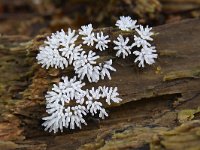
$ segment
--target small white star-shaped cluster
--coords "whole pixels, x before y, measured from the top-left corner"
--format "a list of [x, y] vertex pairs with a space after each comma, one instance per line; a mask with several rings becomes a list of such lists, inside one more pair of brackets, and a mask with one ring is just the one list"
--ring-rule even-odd
[[97, 43], [95, 47], [95, 48], [100, 50], [101, 51], [106, 50], [104, 49], [108, 48], [108, 44], [107, 46], [108, 42], [110, 42], [109, 38], [108, 40], [109, 36], [108, 35], [104, 36], [103, 33], [104, 32], [99, 32], [101, 33], [97, 33], [97, 36], [95, 40]]
[[138, 27], [138, 25], [136, 25], [137, 21], [138, 20], [132, 20], [130, 16], [121, 16], [119, 20], [118, 19], [115, 25], [118, 27], [120, 27], [118, 28], [124, 31], [127, 31], [132, 30]]
[[95, 37], [95, 32], [94, 34], [92, 24], [88, 24], [88, 25], [81, 26], [81, 29], [79, 29], [79, 34], [82, 35], [83, 44], [86, 44], [88, 46], [93, 46], [96, 41], [96, 45], [95, 48], [101, 51], [102, 51], [108, 48], [108, 45], [107, 44], [111, 41], [108, 38], [110, 37], [107, 35], [104, 36], [103, 32], [97, 33]]
[[81, 26], [81, 29], [79, 29], [79, 34], [83, 36], [82, 38], [83, 42], [83, 44], [85, 44], [89, 46], [93, 46], [94, 45], [95, 37], [94, 32], [92, 32], [93, 30], [92, 24], [87, 25]]
[[135, 43], [132, 44], [132, 46], [136, 46], [137, 48], [141, 48], [141, 50], [136, 50], [132, 53], [137, 56], [135, 60], [135, 62], [139, 62], [138, 65], [140, 67], [144, 67], [145, 62], [146, 63], [150, 65], [154, 63], [155, 63], [155, 59], [157, 58], [156, 50], [154, 46], [150, 46], [152, 45], [148, 42], [153, 40], [151, 36], [154, 34], [151, 31], [152, 28], [149, 28], [148, 25], [145, 29], [144, 27], [140, 25], [138, 30], [137, 28], [136, 31], [137, 32], [139, 36], [134, 36]]
[[124, 58], [130, 54], [131, 54], [131, 48], [133, 47], [129, 46], [128, 45], [129, 39], [127, 36], [125, 40], [122, 35], [120, 35], [117, 37], [117, 41], [113, 40], [115, 41], [113, 41], [116, 46], [115, 45], [114, 50], [117, 50], [116, 56], [119, 57], [122, 55], [123, 59]]
[[[156, 50], [154, 46], [150, 46], [152, 45], [148, 42], [153, 40], [151, 36], [153, 35], [153, 31], [152, 33], [151, 30], [153, 28], [149, 28], [148, 25], [145, 29], [142, 25], [136, 25], [136, 22], [138, 21], [133, 20], [129, 17], [122, 16], [119, 18], [121, 19], [116, 22], [116, 26], [118, 26], [121, 30], [128, 31], [135, 29], [138, 35], [134, 35], [134, 44], [133, 42], [130, 46], [129, 40], [130, 41], [128, 37], [126, 37], [126, 39], [121, 36], [123, 35], [119, 35], [116, 40], [113, 41], [116, 46], [114, 48], [117, 52], [116, 51], [116, 56], [119, 57], [122, 55], [123, 59], [124, 58], [129, 55], [132, 54], [136, 55], [135, 63], [139, 62], [138, 65], [140, 67], [144, 67], [146, 63], [150, 65], [154, 63], [155, 63], [155, 59], [157, 58]], [[140, 48], [140, 50], [136, 50], [132, 51], [132, 50], [135, 46], [137, 49]]]
[[[85, 122], [84, 116], [85, 116], [89, 113], [94, 116], [95, 114], [99, 114], [99, 117], [103, 119], [108, 116], [108, 115], [100, 99], [105, 99], [105, 102], [109, 105], [112, 103], [119, 103], [122, 99], [118, 97], [119, 95], [117, 87], [113, 88], [114, 87], [103, 87], [99, 86], [96, 90], [93, 86], [91, 90], [87, 89], [85, 90], [81, 89], [85, 86], [85, 83], [78, 81], [76, 77], [70, 79], [67, 77], [62, 77], [63, 81], [58, 83], [58, 85], [54, 85], [51, 91], [48, 91], [46, 96], [46, 106], [47, 110], [45, 111], [50, 115], [42, 119], [45, 121], [42, 125], [45, 127], [45, 130], [49, 130], [49, 132], [53, 131], [55, 133], [59, 131], [57, 130], [63, 131], [63, 128], [67, 128], [74, 129], [77, 127], [81, 128], [82, 123], [83, 124], [87, 125], [86, 120]], [[75, 106], [70, 106], [71, 103], [75, 103]]]

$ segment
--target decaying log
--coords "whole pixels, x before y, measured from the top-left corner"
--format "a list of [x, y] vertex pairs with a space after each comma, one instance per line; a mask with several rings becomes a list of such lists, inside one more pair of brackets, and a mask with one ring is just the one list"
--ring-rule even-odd
[[[153, 43], [157, 48], [159, 57], [155, 65], [139, 69], [133, 62], [132, 55], [124, 60], [116, 57], [111, 43], [110, 49], [102, 54], [102, 59], [113, 58], [115, 67], [118, 72], [112, 73], [112, 80], [104, 80], [97, 83], [99, 84], [88, 84], [88, 86], [96, 86], [100, 85], [117, 86], [121, 97], [124, 100], [118, 105], [106, 106], [110, 116], [104, 120], [99, 120], [88, 115], [86, 119], [89, 125], [80, 130], [66, 130], [62, 133], [53, 134], [45, 132], [41, 126], [42, 121], [41, 118], [45, 115], [45, 104], [44, 95], [48, 89], [50, 89], [53, 83], [59, 82], [61, 76], [66, 75], [73, 75], [72, 68], [61, 70], [50, 69], [46, 70], [36, 63], [35, 57], [38, 52], [38, 48], [42, 43], [46, 35], [39, 35], [33, 39], [25, 36], [0, 36], [0, 93], [0, 149], [66, 149], [114, 149], [118, 147], [120, 149], [173, 149], [177, 150], [190, 149], [199, 149], [200, 117], [199, 112], [200, 100], [200, 24], [200, 20], [188, 20], [178, 23], [165, 25], [153, 28], [155, 33]], [[124, 32], [111, 28], [98, 29], [108, 34], [113, 41], [120, 33], [133, 39], [134, 32]]]
[[200, 1], [198, 0], [160, 0], [161, 4], [163, 5], [162, 9], [164, 10], [162, 11], [168, 14], [173, 13], [178, 13], [185, 12], [193, 10], [199, 10], [200, 6]]

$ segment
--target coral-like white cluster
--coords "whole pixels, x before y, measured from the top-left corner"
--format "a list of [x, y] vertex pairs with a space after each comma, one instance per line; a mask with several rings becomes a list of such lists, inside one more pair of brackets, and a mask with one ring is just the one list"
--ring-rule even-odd
[[50, 67], [52, 67], [64, 69], [64, 68], [68, 67], [68, 62], [66, 58], [60, 55], [60, 54], [57, 49], [56, 51], [49, 46], [39, 47], [40, 52], [37, 56], [36, 58], [37, 58], [39, 64], [42, 64], [42, 67], [46, 67], [47, 70]]
[[110, 42], [109, 38], [108, 40], [109, 36], [108, 35], [104, 36], [103, 33], [104, 32], [99, 32], [101, 33], [97, 33], [97, 36], [95, 40], [97, 43], [95, 47], [95, 48], [100, 50], [101, 51], [106, 50], [104, 49], [108, 48], [108, 44], [107, 46], [108, 42]]
[[[103, 119], [108, 116], [108, 115], [101, 101], [99, 100], [104, 99], [110, 106], [111, 102], [113, 103], [119, 103], [122, 99], [118, 97], [119, 95], [117, 87], [113, 88], [114, 87], [101, 87], [101, 86], [96, 89], [93, 86], [91, 90], [87, 89], [85, 90], [81, 89], [84, 87], [85, 83], [78, 81], [76, 77], [70, 79], [67, 77], [62, 77], [63, 81], [58, 83], [58, 85], [54, 85], [51, 91], [47, 92], [46, 99], [46, 106], [47, 110], [45, 111], [50, 115], [42, 119], [45, 121], [42, 125], [45, 127], [45, 130], [49, 130], [49, 132], [53, 131], [55, 134], [59, 129], [62, 133], [64, 127], [67, 128], [74, 129], [77, 125], [80, 129], [82, 124], [87, 124], [84, 118], [84, 116], [85, 116], [89, 113], [94, 116], [95, 114], [99, 114], [99, 117]], [[76, 105], [72, 106], [71, 105], [72, 103]]]
[[[102, 63], [97, 64], [97, 62], [96, 62], [99, 57], [96, 53], [91, 50], [88, 53], [84, 51], [81, 44], [77, 45], [75, 45], [76, 40], [77, 42], [78, 35], [76, 35], [75, 30], [71, 30], [69, 27], [67, 34], [62, 30], [59, 32], [54, 33], [49, 37], [46, 38], [48, 39], [44, 42], [45, 44], [39, 48], [40, 51], [36, 58], [37, 59], [39, 64], [42, 64], [42, 67], [46, 67], [47, 70], [50, 67], [60, 68], [63, 69], [68, 67], [68, 65], [73, 65], [74, 67], [75, 72], [78, 76], [80, 80], [83, 80], [86, 76], [88, 80], [90, 82], [98, 82], [99, 79], [104, 79], [104, 76], [107, 75], [110, 80], [111, 78], [110, 73], [106, 72], [106, 74], [103, 72], [105, 72], [105, 68], [102, 68]], [[96, 47], [96, 49], [104, 50], [109, 47], [107, 45], [109, 41], [110, 43], [109, 37], [108, 35], [104, 36], [102, 31], [101, 33], [97, 33], [97, 37], [90, 41], [90, 43], [94, 42], [94, 40], [97, 42]], [[90, 25], [82, 26], [79, 30], [79, 34], [82, 35], [86, 36], [90, 34], [95, 34], [91, 32], [93, 29], [91, 24], [88, 24]], [[107, 69], [107, 71], [115, 71], [115, 69], [111, 66], [114, 69]], [[107, 61], [103, 62], [107, 64]]]
[[93, 46], [95, 41], [96, 43], [96, 44], [95, 48], [100, 50], [101, 51], [106, 50], [104, 49], [108, 48], [108, 45], [107, 44], [111, 41], [108, 38], [110, 37], [107, 35], [104, 36], [103, 32], [97, 33], [96, 37], [95, 38], [95, 33], [94, 35], [92, 24], [88, 24], [88, 25], [81, 26], [81, 29], [79, 29], [79, 34], [82, 35], [83, 44], [86, 44], [88, 46]]
[[137, 21], [138, 20], [132, 20], [130, 16], [121, 16], [119, 20], [118, 19], [115, 25], [120, 29], [124, 31], [128, 31], [134, 29], [138, 27], [138, 25], [136, 25]]
[[83, 44], [85, 44], [89, 46], [93, 46], [94, 45], [95, 37], [94, 32], [92, 32], [93, 30], [92, 24], [87, 25], [81, 26], [81, 29], [79, 29], [79, 34], [83, 36], [82, 38], [83, 42]]
[[112, 64], [112, 60], [106, 61], [105, 61], [102, 66], [102, 63], [99, 63], [98, 66], [96, 60], [101, 56], [96, 55], [96, 53], [92, 51], [89, 51], [86, 55], [84, 50], [80, 55], [78, 59], [75, 61], [74, 62], [74, 66], [75, 72], [78, 76], [80, 80], [83, 80], [86, 76], [89, 82], [98, 82], [100, 78], [103, 79], [104, 79], [106, 75], [111, 80], [110, 71], [116, 71], [116, 69], [111, 66]]
[[133, 42], [131, 47], [137, 46], [138, 48], [141, 47], [147, 46], [151, 46], [151, 44], [146, 40], [141, 38], [141, 37], [134, 35], [134, 44]]
[[139, 36], [134, 36], [135, 43], [132, 44], [132, 47], [137, 46], [137, 48], [141, 48], [141, 50], [136, 50], [132, 53], [137, 56], [135, 60], [135, 62], [139, 62], [138, 65], [140, 67], [144, 67], [146, 63], [150, 65], [154, 63], [155, 63], [155, 59], [157, 58], [156, 50], [154, 46], [150, 46], [152, 45], [148, 42], [153, 40], [151, 36], [153, 35], [153, 31], [152, 33], [151, 30], [153, 28], [149, 28], [148, 25], [145, 29], [144, 27], [140, 25], [138, 30], [137, 28], [136, 31], [137, 32]]
[[50, 67], [60, 68], [63, 69], [69, 66], [68, 65], [68, 64], [72, 64], [73, 60], [76, 60], [78, 55], [79, 55], [79, 52], [82, 51], [81, 45], [75, 46], [74, 42], [77, 40], [78, 36], [78, 35], [75, 34], [75, 30], [72, 30], [69, 28], [67, 33], [65, 33], [62, 29], [60, 32], [58, 31], [55, 33], [51, 33], [53, 34], [49, 37], [46, 38], [48, 39], [44, 42], [45, 44], [39, 48], [40, 52], [37, 56], [36, 59], [37, 59], [39, 64], [42, 64], [42, 67], [46, 67], [47, 70]]
[[82, 81], [86, 75], [87, 77], [89, 82], [96, 82], [99, 80], [99, 76], [100, 72], [99, 74], [100, 67], [98, 66], [95, 67], [94, 65], [96, 65], [96, 61], [99, 57], [95, 52], [91, 51], [87, 52], [89, 53], [87, 54], [86, 55], [84, 50], [79, 57], [79, 59], [78, 59], [74, 62], [74, 66], [75, 72]]
[[[57, 84], [54, 84], [52, 90], [47, 92], [46, 97], [46, 111], [49, 115], [47, 117], [43, 117], [45, 130], [53, 131], [55, 133], [60, 130], [62, 132], [64, 128], [75, 129], [76, 127], [81, 128], [82, 124], [87, 125], [85, 118], [86, 114], [91, 114], [93, 116], [97, 116], [103, 119], [108, 116], [108, 114], [103, 105], [103, 99], [109, 106], [113, 103], [118, 103], [122, 101], [119, 95], [117, 87], [112, 87], [100, 86], [97, 88], [92, 87], [91, 89], [84, 89], [85, 83], [82, 81], [86, 79], [90, 82], [97, 82], [106, 78], [111, 79], [111, 72], [115, 72], [116, 70], [113, 66], [113, 60], [109, 59], [104, 61], [100, 60], [100, 56], [96, 51], [104, 51], [109, 48], [110, 42], [111, 42], [110, 37], [101, 31], [96, 34], [93, 30], [92, 24], [82, 26], [77, 32], [69, 28], [66, 33], [64, 30], [58, 31], [47, 38], [43, 45], [39, 48], [39, 52], [36, 58], [41, 65], [47, 69], [51, 67], [64, 69], [71, 65], [73, 66], [75, 74], [73, 78], [62, 77], [62, 81]], [[149, 27], [144, 27], [140, 25], [136, 25], [137, 21], [130, 18], [132, 17], [121, 16], [119, 20], [116, 22], [116, 26], [125, 31], [135, 30], [137, 34], [133, 36], [134, 38], [134, 42], [130, 41], [129, 37], [124, 37], [120, 34], [116, 39], [112, 41], [114, 44], [114, 51], [116, 51], [116, 56], [121, 57], [125, 59], [128, 55], [133, 54], [136, 56], [135, 61], [139, 67], [144, 67], [145, 63], [150, 65], [154, 63], [157, 56], [155, 47], [149, 43], [153, 40], [152, 37], [153, 33]], [[84, 47], [82, 45], [91, 47], [89, 51], [84, 51]], [[82, 44], [75, 44], [79, 42], [82, 42]], [[93, 51], [92, 48], [97, 50]]]
[[154, 34], [150, 31], [153, 29], [148, 27], [148, 25], [145, 29], [142, 25], [140, 25], [138, 30], [137, 28], [135, 29], [142, 39], [147, 40], [153, 41], [151, 40], [154, 40], [150, 37]]
[[120, 35], [117, 37], [117, 41], [113, 40], [115, 41], [113, 41], [116, 46], [115, 45], [114, 50], [117, 50], [116, 56], [119, 57], [120, 57], [121, 54], [123, 58], [124, 58], [130, 54], [131, 54], [131, 48], [133, 47], [129, 46], [128, 45], [129, 39], [127, 36], [125, 40], [122, 35]]
[[[114, 50], [117, 50], [116, 56], [119, 57], [120, 57], [121, 54], [123, 58], [124, 58], [129, 55], [132, 54], [136, 55], [135, 63], [139, 62], [138, 65], [140, 67], [144, 67], [146, 63], [150, 65], [154, 63], [155, 63], [155, 59], [157, 58], [156, 50], [154, 46], [150, 46], [152, 45], [148, 42], [153, 40], [151, 36], [153, 35], [153, 32], [150, 31], [153, 29], [148, 27], [148, 26], [144, 28], [142, 25], [136, 25], [136, 21], [131, 19], [128, 15], [128, 17], [121, 16], [120, 18], [121, 19], [116, 22], [116, 26], [117, 26], [122, 30], [128, 31], [134, 29], [137, 33], [139, 35], [134, 35], [134, 42], [130, 45], [132, 46], [128, 46], [128, 42], [130, 41], [128, 37], [126, 37], [126, 41], [120, 34], [117, 39], [119, 41], [113, 41], [116, 46], [115, 45]], [[133, 50], [135, 46], [137, 49], [132, 51], [132, 48]], [[140, 50], [137, 50], [139, 49], [140, 47]]]
[[144, 47], [140, 50], [142, 51], [134, 51], [133, 54], [134, 54], [138, 57], [135, 59], [135, 62], [139, 62], [138, 66], [140, 67], [144, 67], [144, 64], [145, 62], [150, 65], [154, 63], [155, 63], [155, 59], [157, 58], [157, 54], [156, 53], [155, 47]]

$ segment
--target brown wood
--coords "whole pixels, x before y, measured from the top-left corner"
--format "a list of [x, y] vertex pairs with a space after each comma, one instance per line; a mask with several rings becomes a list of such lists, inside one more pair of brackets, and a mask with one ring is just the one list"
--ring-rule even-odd
[[[83, 127], [83, 129], [74, 131], [66, 130], [62, 133], [53, 134], [45, 132], [41, 126], [42, 121], [41, 118], [45, 115], [45, 104], [44, 95], [47, 90], [51, 88], [53, 83], [59, 82], [60, 77], [64, 75], [72, 75], [72, 68], [65, 69], [64, 71], [52, 69], [46, 70], [37, 65], [35, 57], [38, 52], [38, 48], [42, 43], [46, 35], [38, 35], [35, 39], [25, 36], [0, 36], [0, 111], [0, 149], [57, 149], [75, 149], [79, 148], [84, 149], [114, 149], [117, 147], [121, 149], [169, 149], [182, 150], [191, 148], [195, 150], [200, 148], [199, 142], [200, 123], [199, 119], [200, 93], [200, 20], [195, 19], [193, 20], [188, 20], [177, 23], [160, 26], [154, 28], [155, 35], [153, 44], [157, 47], [159, 57], [155, 65], [139, 69], [133, 62], [132, 56], [124, 60], [120, 58], [115, 58], [115, 54], [112, 46], [107, 52], [102, 54], [102, 59], [113, 58], [115, 67], [118, 71], [112, 74], [112, 80], [106, 80], [98, 82], [98, 84], [90, 84], [87, 86], [96, 86], [100, 85], [117, 86], [119, 90], [120, 95], [123, 100], [119, 105], [112, 105], [106, 109], [109, 111], [109, 117], [104, 120], [99, 120], [89, 116], [87, 118], [88, 126]], [[124, 32], [111, 28], [105, 28], [103, 29], [98, 29], [110, 35], [111, 39], [116, 39], [117, 34], [122, 34], [133, 39], [134, 32]]]

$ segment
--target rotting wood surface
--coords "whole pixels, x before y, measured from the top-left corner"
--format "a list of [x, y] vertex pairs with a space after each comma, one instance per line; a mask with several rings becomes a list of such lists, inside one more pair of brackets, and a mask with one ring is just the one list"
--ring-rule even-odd
[[[70, 131], [66, 129], [63, 133], [53, 134], [45, 132], [41, 126], [42, 121], [41, 118], [45, 115], [45, 104], [44, 95], [48, 89], [50, 89], [53, 83], [57, 83], [62, 75], [72, 75], [72, 68], [65, 69], [64, 71], [52, 69], [46, 70], [37, 65], [35, 57], [38, 52], [38, 48], [46, 37], [43, 35], [39, 35], [33, 40], [26, 36], [0, 36], [0, 113], [0, 149], [36, 149], [40, 150], [47, 149], [51, 150], [58, 149], [100, 149], [104, 150], [121, 149], [151, 149], [158, 150], [162, 149], [189, 150], [187, 149], [196, 150], [200, 149], [200, 119], [200, 112], [198, 107], [200, 107], [200, 53], [200, 20], [188, 20], [173, 24], [169, 24], [153, 28], [155, 33], [153, 43], [157, 48], [159, 57], [155, 65], [140, 69], [133, 63], [132, 56], [124, 60], [120, 58], [115, 58], [114, 52], [112, 48], [102, 54], [102, 59], [113, 58], [115, 67], [117, 72], [112, 73], [112, 80], [105, 80], [87, 86], [96, 86], [100, 85], [117, 86], [119, 90], [123, 102], [118, 105], [112, 105], [108, 107], [109, 117], [104, 120], [99, 120], [89, 116], [86, 119], [89, 125], [80, 130]], [[124, 32], [111, 28], [98, 29], [108, 34], [112, 40], [120, 33], [133, 39], [133, 32]]]

